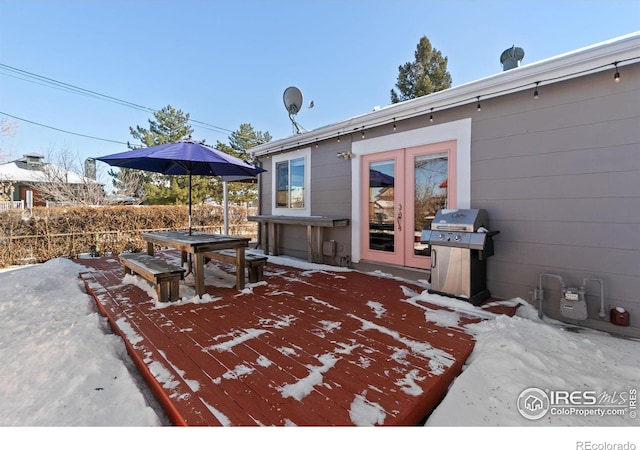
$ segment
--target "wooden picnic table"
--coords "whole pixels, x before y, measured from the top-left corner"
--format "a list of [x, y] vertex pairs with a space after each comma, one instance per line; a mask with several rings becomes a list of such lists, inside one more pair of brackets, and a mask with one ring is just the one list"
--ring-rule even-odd
[[245, 288], [245, 250], [248, 246], [249, 238], [199, 232], [177, 231], [143, 233], [142, 237], [147, 243], [147, 253], [152, 256], [154, 252], [154, 245], [177, 249], [182, 252], [182, 261], [186, 261], [188, 253], [193, 255], [193, 269], [196, 294], [201, 297], [205, 293], [204, 272], [204, 253], [213, 251], [229, 249], [236, 251], [236, 288], [240, 290]]

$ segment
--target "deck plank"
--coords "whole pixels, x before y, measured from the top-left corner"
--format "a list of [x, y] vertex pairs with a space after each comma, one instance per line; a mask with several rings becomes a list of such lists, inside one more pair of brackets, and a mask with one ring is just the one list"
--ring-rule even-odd
[[[474, 339], [463, 328], [463, 324], [482, 320], [471, 313], [457, 323], [438, 324], [438, 314], [446, 314], [448, 309], [441, 306], [406, 301], [422, 291], [422, 287], [407, 281], [390, 279], [352, 271], [338, 272], [299, 269], [269, 263], [265, 269], [265, 283], [257, 283], [240, 292], [232, 288], [206, 287], [210, 301], [157, 305], [154, 299], [137, 286], [123, 282], [123, 270], [116, 257], [76, 260], [89, 269], [80, 275], [99, 308], [108, 319], [115, 332], [122, 336], [128, 351], [170, 419], [175, 425], [342, 425], [365, 424], [404, 425], [418, 424], [439, 403], [473, 349]], [[180, 264], [179, 252], [165, 251], [155, 254], [168, 262]], [[514, 314], [515, 308], [497, 304], [489, 309], [498, 313]], [[234, 267], [215, 260], [216, 267], [233, 272]], [[371, 412], [378, 414], [378, 418], [371, 419]]]
[[[239, 425], [256, 425], [255, 421], [233, 402], [233, 397], [215, 386], [206, 376], [206, 372], [181, 350], [179, 346], [158, 328], [158, 322], [154, 321], [130, 300], [142, 297], [147, 294], [138, 288], [130, 285], [122, 286], [117, 286], [99, 293], [94, 289], [91, 293], [95, 296], [104, 309], [105, 315], [109, 318], [118, 318], [110, 321], [111, 326], [123, 337], [138, 368], [165, 408], [169, 405], [168, 416], [181, 425], [221, 425], [227, 420]], [[121, 281], [111, 275], [110, 286]], [[224, 411], [224, 415], [215, 414], [219, 411]], [[99, 276], [92, 273], [97, 282]], [[191, 387], [198, 386], [197, 392]], [[209, 399], [205, 404], [203, 398]]]

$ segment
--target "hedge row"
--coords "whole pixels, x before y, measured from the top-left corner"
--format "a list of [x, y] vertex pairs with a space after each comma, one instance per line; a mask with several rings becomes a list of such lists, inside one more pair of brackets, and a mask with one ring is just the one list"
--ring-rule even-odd
[[[65, 257], [74, 258], [82, 254], [90, 254], [96, 256], [121, 253], [126, 251], [137, 252], [146, 250], [146, 244], [141, 237], [142, 232], [188, 229], [188, 206], [117, 206], [89, 207], [76, 207], [34, 208], [32, 212], [24, 210], [0, 210], [0, 268], [18, 264], [43, 262], [56, 257]], [[192, 229], [217, 233], [223, 232], [224, 212], [221, 206], [204, 205], [192, 207]], [[247, 215], [256, 214], [254, 208], [229, 207], [228, 220], [229, 234], [257, 238], [257, 224], [247, 221]]]

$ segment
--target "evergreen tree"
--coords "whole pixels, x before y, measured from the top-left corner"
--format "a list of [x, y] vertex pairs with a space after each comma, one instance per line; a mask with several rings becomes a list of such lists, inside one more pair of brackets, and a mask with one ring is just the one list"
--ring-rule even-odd
[[[248, 160], [247, 151], [251, 148], [270, 141], [271, 137], [268, 132], [255, 131], [251, 125], [246, 123], [240, 125], [239, 130], [232, 132], [229, 138], [229, 144], [231, 151], [226, 152], [244, 160]], [[218, 144], [222, 144], [219, 141]]]
[[[125, 187], [130, 191], [120, 193], [143, 198], [147, 204], [188, 204], [189, 199], [188, 190], [188, 176], [170, 176], [131, 169], [120, 169], [119, 173], [109, 172], [114, 178], [114, 187]], [[166, 144], [189, 138], [194, 130], [188, 125], [189, 115], [169, 105], [154, 113], [154, 120], [149, 119], [149, 129], [140, 126], [130, 127], [130, 134], [141, 143], [138, 145], [129, 144], [130, 148], [147, 147]], [[203, 201], [206, 196], [206, 192], [210, 189], [211, 177], [196, 177], [192, 178], [192, 202], [195, 204]]]
[[395, 103], [423, 96], [435, 92], [450, 88], [452, 81], [451, 76], [447, 70], [447, 65], [448, 59], [442, 56], [441, 52], [431, 46], [429, 39], [423, 35], [418, 44], [415, 53], [415, 61], [408, 62], [398, 68], [399, 72], [396, 85], [398, 92], [394, 89], [391, 89], [391, 102]]
[[[118, 173], [111, 171], [116, 188], [122, 187], [121, 194], [139, 196], [148, 204], [170, 205], [175, 204], [189, 204], [188, 176], [166, 176], [161, 174], [121, 168]], [[139, 126], [130, 128], [131, 135], [140, 142], [140, 146], [145, 147], [165, 144], [188, 138], [194, 130], [188, 125], [189, 115], [175, 109], [169, 105], [154, 114], [155, 120], [149, 120], [149, 129]], [[271, 137], [268, 132], [255, 131], [250, 124], [241, 124], [239, 129], [229, 135], [229, 145], [218, 141], [215, 147], [216, 149], [245, 160], [249, 160], [247, 151], [254, 146], [270, 141]], [[200, 176], [192, 176], [192, 204], [197, 205], [209, 199], [222, 203], [223, 195], [223, 187], [220, 177]], [[230, 182], [228, 192], [228, 200], [232, 203], [254, 202], [257, 198], [257, 185], [250, 183]], [[128, 193], [124, 192], [124, 185], [128, 186]], [[136, 147], [130, 144], [130, 148]]]
[[[229, 138], [229, 145], [218, 141], [216, 145], [216, 149], [245, 160], [249, 160], [247, 151], [253, 147], [270, 141], [272, 136], [267, 132], [255, 131], [249, 123], [243, 123], [237, 131], [232, 132]], [[230, 203], [239, 203], [252, 202], [258, 199], [257, 185], [250, 183], [230, 182], [228, 185], [228, 199]], [[214, 197], [217, 201], [221, 202], [223, 197], [222, 190], [222, 185], [216, 191]]]
[[140, 141], [143, 147], [148, 147], [165, 144], [188, 138], [193, 133], [193, 129], [189, 125], [189, 113], [185, 114], [182, 110], [177, 110], [170, 105], [154, 113], [155, 120], [148, 120], [150, 128], [146, 129], [136, 125], [136, 128], [130, 127], [130, 134], [136, 139]]

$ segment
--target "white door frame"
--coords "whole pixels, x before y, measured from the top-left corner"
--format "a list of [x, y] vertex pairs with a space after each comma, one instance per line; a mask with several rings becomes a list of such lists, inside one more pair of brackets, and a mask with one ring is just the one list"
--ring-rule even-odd
[[472, 119], [468, 118], [456, 121], [403, 132], [395, 132], [384, 136], [357, 141], [352, 144], [352, 152], [355, 157], [351, 161], [352, 186], [351, 239], [352, 262], [360, 262], [362, 252], [360, 235], [361, 229], [361, 209], [367, 205], [361, 205], [361, 173], [359, 156], [388, 151], [431, 144], [439, 142], [455, 140], [457, 148], [457, 191], [456, 202], [458, 208], [470, 208], [471, 180], [470, 176], [471, 126]]

